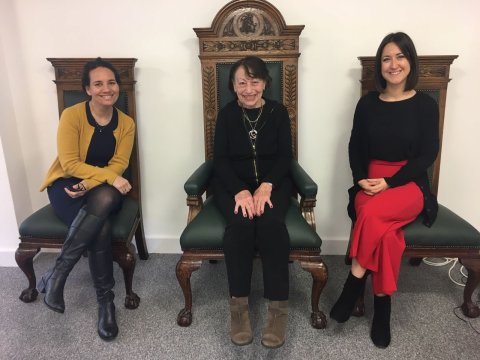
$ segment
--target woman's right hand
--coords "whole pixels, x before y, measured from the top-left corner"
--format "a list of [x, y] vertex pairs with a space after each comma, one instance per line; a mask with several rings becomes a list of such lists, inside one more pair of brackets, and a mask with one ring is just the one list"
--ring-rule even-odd
[[236, 214], [238, 213], [238, 209], [240, 208], [242, 212], [244, 217], [249, 217], [249, 219], [253, 219], [255, 212], [254, 204], [252, 194], [247, 190], [243, 190], [241, 191], [235, 195], [235, 206], [234, 213]]
[[358, 180], [358, 185], [361, 187], [365, 194], [372, 196], [384, 191], [389, 188], [388, 184], [385, 182], [384, 178], [377, 178], [375, 179], [363, 179], [359, 181]]
[[112, 185], [121, 193], [123, 194], [127, 194], [132, 188], [132, 187], [128, 180], [124, 178], [121, 176], [117, 176]]

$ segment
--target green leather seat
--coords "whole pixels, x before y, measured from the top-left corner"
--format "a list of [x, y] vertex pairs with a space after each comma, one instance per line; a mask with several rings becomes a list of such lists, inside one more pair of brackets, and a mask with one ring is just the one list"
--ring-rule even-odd
[[[34, 238], [57, 239], [64, 240], [67, 234], [68, 228], [55, 214], [51, 205], [49, 204], [35, 212], [22, 222], [19, 228], [19, 233], [22, 238]], [[133, 227], [139, 212], [138, 203], [131, 198], [125, 197], [120, 211], [113, 217], [112, 226], [112, 236], [114, 240], [120, 240], [126, 242]]]
[[[219, 250], [223, 249], [223, 236], [226, 223], [223, 216], [214, 205], [213, 196], [209, 196], [206, 200], [201, 211], [198, 214], [185, 228], [180, 238], [180, 244], [183, 251], [190, 250], [201, 250], [212, 249]], [[286, 225], [290, 238], [290, 246], [291, 250], [316, 250], [320, 251], [322, 240], [313, 228], [310, 226], [302, 215], [298, 201], [292, 197], [292, 204], [286, 216]], [[211, 160], [206, 162], [199, 167], [186, 182], [184, 187], [187, 194], [191, 196], [198, 196], [203, 193], [208, 186], [209, 180], [213, 171], [213, 163]], [[302, 195], [315, 198], [317, 191], [317, 186], [313, 181], [298, 163], [297, 161], [292, 161], [291, 174], [295, 187]]]
[[[213, 203], [213, 198], [209, 197], [205, 202], [203, 209], [185, 229], [180, 238], [180, 244], [183, 251], [187, 250], [204, 249], [223, 249], [223, 237], [225, 226], [225, 222], [224, 218]], [[308, 224], [302, 216], [297, 200], [292, 197], [292, 204], [286, 216], [286, 224], [290, 239], [290, 248], [298, 250], [309, 249], [320, 249], [322, 242], [318, 235]]]
[[430, 229], [422, 224], [422, 217], [420, 216], [412, 223], [404, 227], [404, 232], [407, 248], [423, 247], [440, 248], [465, 248], [480, 249], [480, 232], [476, 230], [473, 226], [456, 214], [444, 206], [439, 205], [438, 217]]

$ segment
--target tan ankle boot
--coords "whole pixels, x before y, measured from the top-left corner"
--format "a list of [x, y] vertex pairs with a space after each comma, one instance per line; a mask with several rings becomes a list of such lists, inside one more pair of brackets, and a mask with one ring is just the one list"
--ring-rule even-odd
[[231, 339], [233, 343], [240, 346], [250, 344], [253, 339], [249, 315], [248, 301], [248, 297], [242, 297], [238, 298], [230, 298], [231, 324]]
[[262, 345], [269, 348], [277, 348], [283, 345], [285, 341], [286, 334], [286, 330], [288, 314], [288, 300], [283, 301], [270, 301], [268, 307], [267, 320], [267, 324], [263, 332], [262, 341]]

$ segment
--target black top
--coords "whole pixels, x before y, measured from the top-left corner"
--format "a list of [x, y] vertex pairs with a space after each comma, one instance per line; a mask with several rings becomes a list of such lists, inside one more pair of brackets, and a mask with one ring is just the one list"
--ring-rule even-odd
[[435, 218], [438, 207], [436, 200], [430, 192], [427, 170], [435, 161], [439, 147], [439, 113], [437, 103], [427, 94], [419, 92], [409, 99], [393, 102], [381, 101], [378, 92], [371, 92], [359, 100], [355, 112], [352, 130], [349, 145], [349, 158], [354, 182], [354, 186], [350, 191], [349, 215], [353, 218], [355, 217], [352, 195], [359, 191], [358, 180], [368, 178], [368, 163], [373, 159], [389, 161], [395, 161], [408, 160], [408, 164], [402, 167], [394, 176], [384, 178], [390, 187], [397, 187], [413, 181], [419, 186], [424, 195], [424, 223], [430, 227]]
[[[290, 122], [287, 109], [281, 104], [264, 98], [265, 102], [260, 118], [255, 126], [255, 121], [261, 109], [243, 109], [251, 123], [245, 117], [241, 108], [236, 100], [230, 102], [219, 112], [216, 124], [214, 146], [214, 175], [233, 196], [242, 190], [255, 188], [262, 182], [269, 182], [273, 184], [274, 188], [280, 184], [283, 178], [289, 175], [292, 157], [292, 148]], [[252, 125], [258, 133], [255, 140], [250, 139], [248, 132], [252, 130]]]
[[97, 123], [92, 114], [89, 106], [89, 102], [86, 102], [86, 111], [89, 124], [95, 128], [95, 129], [90, 142], [85, 162], [90, 165], [101, 167], [105, 167], [113, 156], [115, 151], [116, 144], [116, 140], [112, 132], [118, 127], [118, 112], [114, 107], [111, 121], [106, 126], [102, 126]]

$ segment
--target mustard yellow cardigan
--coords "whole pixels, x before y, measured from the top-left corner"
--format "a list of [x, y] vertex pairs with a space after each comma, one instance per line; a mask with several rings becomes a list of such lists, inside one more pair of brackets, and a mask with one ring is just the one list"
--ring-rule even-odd
[[86, 158], [91, 139], [95, 129], [89, 124], [86, 113], [86, 102], [81, 102], [64, 110], [60, 118], [57, 136], [57, 151], [58, 155], [49, 169], [40, 189], [42, 191], [56, 180], [60, 178], [76, 177], [84, 180], [88, 189], [91, 189], [103, 183], [107, 183], [112, 185], [117, 176], [122, 175], [128, 166], [133, 146], [135, 134], [135, 124], [132, 118], [118, 110], [118, 125], [113, 134], [116, 140], [116, 145], [113, 157], [109, 161], [108, 165], [102, 168], [90, 165], [85, 163]]

